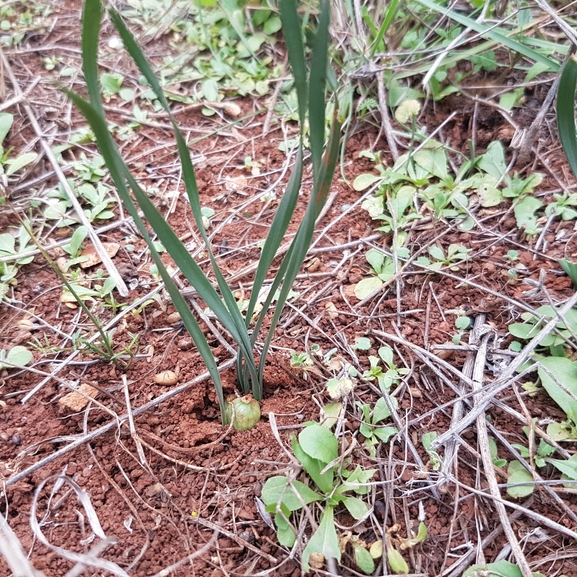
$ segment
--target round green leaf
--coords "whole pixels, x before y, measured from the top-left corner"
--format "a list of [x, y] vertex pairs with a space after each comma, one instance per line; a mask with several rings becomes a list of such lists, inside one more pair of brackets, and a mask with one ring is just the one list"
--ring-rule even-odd
[[33, 356], [29, 350], [23, 346], [18, 345], [12, 348], [8, 353], [6, 357], [7, 361], [16, 365], [25, 366], [32, 360]]
[[518, 498], [529, 496], [534, 491], [534, 480], [532, 476], [523, 466], [519, 461], [512, 461], [509, 465], [508, 470], [509, 476], [508, 483], [512, 485], [518, 483], [529, 482], [530, 484], [517, 485], [508, 487], [507, 492], [511, 497]]
[[363, 191], [368, 188], [372, 185], [382, 180], [382, 176], [366, 173], [358, 175], [353, 182], [353, 189], [356, 191]]
[[374, 573], [375, 567], [375, 563], [368, 550], [360, 546], [356, 546], [354, 549], [354, 556], [356, 565], [365, 573], [370, 574]]
[[354, 292], [357, 299], [362, 300], [368, 297], [382, 286], [383, 282], [378, 277], [375, 276], [363, 279], [355, 286]]
[[311, 457], [327, 464], [337, 458], [338, 454], [338, 441], [332, 432], [326, 428], [318, 424], [314, 424], [305, 428], [299, 435], [299, 442], [304, 452]]

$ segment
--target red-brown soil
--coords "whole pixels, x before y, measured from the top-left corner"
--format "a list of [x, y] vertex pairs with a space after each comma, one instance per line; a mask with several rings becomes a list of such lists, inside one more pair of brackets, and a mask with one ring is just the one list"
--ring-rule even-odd
[[[375, 142], [378, 130], [360, 123], [348, 137], [342, 173], [336, 175], [329, 208], [318, 225], [317, 241], [294, 288], [299, 294], [284, 311], [268, 360], [261, 420], [252, 431], [234, 432], [221, 425], [213, 386], [187, 332], [170, 315], [175, 311], [162, 291], [139, 311], [131, 311], [115, 322], [113, 339], [116, 352], [129, 345], [137, 334], [136, 357], [112, 364], [83, 349], [25, 402], [22, 398], [72, 354], [71, 334], [95, 332], [86, 316], [60, 302], [61, 283], [41, 255], [21, 268], [8, 305], [0, 305], [1, 347], [37, 341], [32, 370], [3, 372], [0, 387], [0, 481], [6, 483], [0, 508], [36, 568], [49, 577], [63, 576], [74, 564], [34, 537], [29, 520], [34, 514], [51, 546], [87, 553], [95, 542], [85, 511], [68, 484], [57, 486], [58, 475], [67, 475], [87, 494], [105, 535], [117, 541], [100, 554], [134, 577], [150, 577], [191, 555], [216, 536], [205, 552], [167, 574], [176, 576], [265, 575], [301, 575], [299, 558], [277, 544], [276, 534], [259, 513], [256, 502], [266, 478], [290, 471], [286, 450], [304, 422], [319, 419], [321, 407], [331, 400], [324, 387], [332, 372], [316, 358], [315, 369], [304, 373], [290, 366], [290, 351], [304, 352], [317, 344], [324, 354], [336, 346], [338, 355], [362, 373], [381, 344], [395, 348], [397, 364], [412, 370], [395, 392], [405, 432], [377, 450], [375, 459], [361, 449], [351, 458], [363, 467], [378, 469], [369, 501], [373, 513], [352, 531], [368, 543], [398, 523], [401, 538], [419, 518], [427, 524], [428, 539], [404, 554], [414, 575], [458, 575], [477, 559], [495, 560], [507, 546], [489, 496], [470, 491], [487, 489], [473, 424], [461, 435], [465, 444], [451, 473], [459, 480], [437, 489], [438, 476], [420, 442], [423, 433], [449, 429], [455, 393], [446, 383], [456, 377], [415, 353], [414, 345], [439, 354], [434, 345], [451, 343], [456, 331], [450, 310], [463, 308], [473, 316], [484, 313], [506, 345], [507, 325], [523, 311], [513, 301], [535, 309], [550, 298], [556, 303], [572, 295], [571, 283], [555, 261], [564, 256], [575, 257], [574, 222], [552, 221], [539, 246], [518, 229], [509, 203], [474, 213], [483, 226], [464, 233], [450, 223], [424, 219], [411, 227], [411, 250], [460, 243], [471, 249], [471, 256], [451, 277], [412, 268], [370, 301], [360, 305], [350, 289], [369, 272], [364, 255], [369, 246], [390, 248], [392, 235], [375, 236], [375, 224], [360, 206], [361, 195], [350, 187], [354, 177], [375, 167], [358, 153], [372, 147], [391, 163], [384, 139]], [[278, 120], [263, 137], [264, 112], [232, 128], [189, 107], [176, 115], [192, 138], [222, 125], [223, 131], [193, 144], [201, 202], [216, 211], [211, 230], [221, 227], [213, 239], [223, 271], [235, 289], [248, 294], [252, 274], [246, 270], [256, 262], [276, 205], [253, 198], [273, 185], [287, 159], [277, 148], [283, 137]], [[54, 29], [5, 52], [23, 90], [40, 77], [30, 102], [44, 131], [55, 144], [66, 141], [68, 130], [82, 124], [48, 77], [39, 58], [59, 48], [67, 64], [79, 67], [77, 12], [67, 9]], [[157, 203], [178, 235], [199, 248], [188, 203], [181, 185], [170, 131], [144, 124], [122, 150], [144, 187], [158, 187]], [[512, 520], [529, 560], [546, 575], [577, 575], [577, 549], [571, 539], [522, 514]], [[100, 239], [121, 243], [114, 263], [131, 289], [129, 298], [116, 301], [131, 303], [157, 288], [144, 243], [118, 211], [115, 223]], [[457, 113], [444, 129], [444, 139], [456, 150], [468, 153], [473, 102], [459, 95], [428, 109], [420, 123], [436, 128], [453, 110]], [[572, 180], [554, 134], [542, 129], [540, 152], [528, 165], [514, 167], [525, 175], [537, 169], [546, 176], [538, 192], [547, 201], [559, 187], [558, 179]], [[553, 484], [559, 503], [541, 489], [519, 503], [575, 531], [577, 502], [573, 492]], [[477, 109], [477, 145], [480, 151], [496, 138], [510, 145], [512, 128], [488, 106]], [[519, 412], [541, 420], [564, 415], [544, 393], [523, 397], [524, 408], [510, 387], [498, 397]], [[375, 403], [378, 390], [361, 381], [348, 400], [345, 439], [358, 438], [359, 412], [355, 402]], [[57, 183], [50, 173], [47, 180], [27, 189], [14, 181], [7, 193], [14, 208], [22, 211]], [[525, 443], [522, 425], [497, 406], [489, 408], [491, 426], [511, 443]], [[88, 383], [99, 391], [89, 408], [74, 412], [58, 403], [70, 390], [70, 383]], [[34, 136], [23, 107], [15, 107], [15, 123], [7, 144], [20, 151]], [[155, 383], [154, 376], [162, 370], [176, 371], [181, 392], [143, 412], [137, 410], [171, 390]], [[531, 124], [549, 85], [532, 93], [516, 117], [522, 128]], [[222, 328], [218, 336], [206, 327], [216, 359], [223, 365], [233, 358], [225, 345], [235, 346]], [[519, 250], [520, 273], [515, 281], [509, 274], [508, 250]], [[340, 567], [341, 575], [359, 575], [348, 549]], [[242, 163], [247, 155], [261, 163], [261, 176], [251, 176]], [[17, 224], [9, 204], [0, 212], [1, 229]], [[237, 101], [245, 115], [261, 109], [264, 103], [248, 99]], [[41, 241], [48, 246], [71, 229], [45, 230]], [[465, 351], [442, 355], [459, 371], [465, 360]], [[233, 367], [222, 371], [228, 394], [237, 388]], [[104, 323], [114, 318], [113, 309], [96, 304], [92, 308]], [[114, 98], [109, 102], [112, 120], [120, 122], [123, 102]], [[355, 351], [350, 346], [361, 336], [372, 339], [370, 351]], [[353, 525], [351, 518], [340, 509], [335, 517], [339, 527]], [[33, 179], [52, 170], [44, 161], [26, 178]], [[268, 415], [274, 414], [284, 448], [278, 445]], [[134, 419], [134, 433], [127, 418], [126, 386]], [[110, 575], [103, 569], [86, 568], [84, 575]], [[470, 550], [470, 556], [456, 573], [449, 572]], [[73, 161], [79, 150], [64, 152], [65, 162]], [[0, 559], [0, 575], [11, 575], [5, 561]], [[280, 197], [285, 179], [272, 190]], [[558, 478], [548, 468], [541, 476]], [[388, 574], [382, 563], [375, 575]], [[510, 458], [500, 442], [500, 455]], [[381, 333], [396, 335], [395, 343]], [[31, 317], [32, 327], [20, 322]]]

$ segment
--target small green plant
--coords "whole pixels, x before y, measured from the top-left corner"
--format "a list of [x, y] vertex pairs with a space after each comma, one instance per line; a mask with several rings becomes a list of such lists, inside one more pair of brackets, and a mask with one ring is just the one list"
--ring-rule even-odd
[[440, 469], [442, 462], [441, 458], [438, 453], [433, 447], [433, 442], [437, 436], [437, 431], [433, 431], [428, 433], [423, 433], [421, 441], [429, 456], [429, 465], [434, 471], [438, 471]]
[[0, 263], [0, 302], [4, 299], [10, 289], [10, 286], [17, 284], [16, 277], [18, 270], [18, 265], [23, 265], [28, 264], [33, 261], [34, 256], [23, 257], [19, 257], [19, 255], [30, 249], [30, 236], [24, 226], [21, 226], [18, 231], [18, 249], [16, 249], [16, 237], [9, 233], [4, 233], [0, 234], [0, 256], [3, 260]]
[[81, 180], [92, 183], [99, 182], [106, 174], [105, 162], [102, 156], [96, 154], [89, 159], [84, 152], [81, 152], [79, 161], [76, 161], [73, 165], [74, 172]]
[[[295, 543], [299, 533], [293, 524], [298, 512], [317, 502], [320, 510], [320, 519], [317, 529], [312, 533], [302, 554], [302, 565], [305, 572], [309, 570], [309, 561], [312, 554], [320, 554], [325, 558], [341, 559], [341, 550], [334, 520], [334, 511], [342, 504], [352, 517], [358, 520], [367, 515], [369, 510], [365, 502], [355, 495], [365, 495], [369, 490], [368, 483], [375, 473], [375, 469], [363, 470], [358, 466], [352, 470], [345, 469], [340, 461], [338, 440], [329, 429], [313, 422], [305, 427], [297, 437], [292, 438], [292, 448], [295, 456], [301, 464], [308, 478], [314, 483], [315, 490], [309, 484], [284, 476], [276, 476], [267, 480], [262, 491], [262, 498], [268, 512], [274, 514], [274, 520], [277, 530], [277, 537], [281, 545], [291, 548]], [[367, 562], [366, 555], [360, 554], [363, 561]]]
[[[380, 397], [377, 401], [372, 409], [370, 405], [357, 402], [357, 406], [361, 409], [363, 416], [363, 420], [359, 428], [359, 432], [365, 437], [364, 444], [369, 450], [370, 456], [375, 457], [375, 445], [381, 442], [387, 443], [391, 437], [399, 432], [395, 426], [381, 424], [392, 415], [387, 403], [384, 397]], [[390, 402], [396, 411], [398, 403], [395, 397], [389, 397]]]
[[[387, 394], [393, 386], [396, 386], [403, 376], [409, 373], [410, 369], [397, 367], [394, 362], [394, 353], [390, 346], [381, 346], [378, 351], [379, 356], [369, 355], [368, 359], [370, 364], [370, 368], [364, 371], [362, 376], [363, 380], [368, 381], [376, 380], [381, 390]], [[384, 371], [381, 365], [384, 364]]]
[[304, 371], [314, 366], [313, 360], [309, 354], [305, 352], [298, 353], [294, 350], [291, 355], [290, 362], [290, 366], [294, 368]]
[[[492, 577], [522, 577], [522, 573], [520, 568], [517, 565], [505, 560], [502, 560], [487, 564], [477, 564], [470, 567], [463, 573], [462, 577], [477, 577], [481, 575], [489, 575]], [[547, 577], [541, 573], [534, 572], [532, 577]]]
[[432, 270], [439, 270], [447, 266], [451, 271], [455, 271], [459, 270], [459, 263], [467, 260], [470, 249], [458, 244], [450, 244], [446, 252], [441, 247], [435, 246], [431, 246], [428, 251], [431, 258], [423, 256], [416, 259], [416, 263]]
[[454, 344], [456, 345], [460, 344], [462, 337], [466, 331], [471, 328], [471, 320], [469, 316], [459, 315], [455, 320], [455, 326], [458, 330], [458, 332], [452, 339]]
[[380, 250], [371, 248], [367, 252], [365, 256], [367, 261], [371, 266], [371, 272], [373, 276], [365, 278], [358, 282], [355, 287], [355, 296], [360, 300], [362, 300], [370, 295], [380, 288], [386, 281], [392, 279], [395, 273], [395, 266], [392, 258], [388, 257]]
[[509, 325], [508, 330], [511, 335], [521, 340], [529, 340], [535, 337], [546, 323], [555, 318], [559, 318], [556, 329], [542, 339], [540, 343], [540, 350], [548, 349], [549, 354], [556, 356], [564, 356], [566, 343], [577, 333], [577, 309], [572, 309], [567, 312], [561, 320], [558, 316], [558, 310], [549, 305], [543, 305], [535, 310], [534, 313], [526, 312], [521, 314], [522, 323], [513, 323]]
[[[88, 219], [92, 222], [96, 220], [107, 220], [114, 217], [114, 213], [111, 208], [115, 202], [110, 188], [102, 182], [97, 182], [95, 185], [87, 181], [75, 187], [71, 179], [68, 183], [81, 203], [89, 206], [83, 210]], [[49, 198], [48, 205], [44, 211], [44, 217], [51, 220], [58, 220], [58, 227], [69, 226], [77, 222], [77, 218], [69, 213], [72, 204], [60, 183], [56, 188], [48, 193], [47, 196]], [[88, 172], [84, 176], [89, 176]]]
[[60, 267], [65, 273], [72, 266], [86, 261], [88, 257], [81, 255], [81, 251], [82, 245], [88, 234], [86, 227], [82, 226], [78, 226], [74, 231], [68, 244], [62, 246], [63, 251], [67, 253], [70, 257], [69, 259], [65, 259], [65, 263]]
[[77, 350], [100, 357], [122, 369], [126, 369], [129, 365], [130, 361], [135, 355], [138, 349], [139, 338], [139, 334], [130, 334], [130, 343], [119, 348], [114, 347], [113, 336], [113, 331], [103, 334], [107, 335], [95, 341], [88, 338], [82, 334], [81, 330], [72, 335], [73, 350]]
[[[187, 143], [179, 129], [158, 80], [136, 41], [117, 12], [110, 8], [109, 15], [122, 40], [124, 46], [145, 78], [159, 104], [169, 116], [175, 135], [186, 189], [198, 231], [203, 239], [218, 289], [214, 288], [209, 279], [139, 185], [124, 162], [111, 136], [103, 111], [101, 89], [97, 72], [98, 45], [102, 15], [101, 0], [85, 0], [83, 21], [83, 66], [90, 102], [73, 93], [66, 92], [88, 121], [97, 140], [100, 151], [125, 206], [148, 245], [154, 263], [184, 324], [194, 340], [214, 382], [224, 423], [226, 419], [226, 409], [219, 372], [207, 339], [187, 303], [167, 271], [139, 213], [139, 208], [182, 272], [237, 343], [237, 372], [241, 390], [246, 395], [251, 388], [254, 399], [261, 400], [263, 374], [268, 350], [285, 302], [312, 241], [316, 220], [326, 201], [334, 172], [339, 148], [341, 122], [335, 109], [328, 143], [325, 145], [326, 111], [326, 78], [329, 37], [328, 30], [330, 9], [328, 0], [322, 0], [309, 63], [305, 59], [301, 22], [295, 0], [280, 0], [280, 13], [298, 100], [298, 117], [300, 129], [293, 172], [278, 208], [262, 251], [252, 288], [249, 304], [243, 314], [216, 261], [204, 224], [195, 175]], [[254, 326], [249, 328], [266, 276], [290, 222], [298, 200], [303, 170], [303, 140], [307, 116], [313, 175], [313, 189], [302, 221], [292, 243], [279, 268]], [[253, 349], [278, 290], [277, 305], [273, 312], [259, 362], [255, 361]]]
[[38, 156], [36, 152], [31, 152], [23, 153], [15, 157], [11, 155], [12, 149], [5, 150], [2, 144], [11, 129], [14, 119], [13, 115], [9, 113], [0, 112], [0, 175], [10, 176], [16, 173], [29, 164], [36, 160]]
[[543, 206], [543, 202], [530, 195], [542, 181], [542, 176], [537, 172], [522, 180], [516, 173], [513, 177], [508, 176], [503, 145], [498, 141], [491, 142], [484, 154], [470, 158], [463, 163], [456, 175], [451, 175], [447, 155], [441, 143], [432, 140], [415, 152], [401, 156], [392, 168], [383, 166], [378, 155], [370, 153], [360, 153], [375, 161], [378, 175], [366, 173], [358, 175], [352, 184], [355, 190], [362, 191], [372, 185], [379, 184], [377, 191], [363, 202], [362, 207], [368, 211], [371, 217], [384, 223], [379, 229], [386, 233], [392, 230], [401, 231], [413, 220], [423, 217], [423, 211], [418, 211], [415, 202], [417, 198], [424, 202], [436, 219], [453, 220], [461, 230], [471, 230], [476, 223], [467, 212], [471, 195], [475, 195], [483, 207], [493, 207], [508, 199], [515, 200], [515, 214], [518, 226], [528, 235], [538, 234], [537, 213]]

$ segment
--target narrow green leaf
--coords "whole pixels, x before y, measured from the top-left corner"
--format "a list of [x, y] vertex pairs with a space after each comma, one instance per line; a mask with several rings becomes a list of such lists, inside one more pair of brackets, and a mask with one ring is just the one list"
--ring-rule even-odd
[[383, 21], [375, 38], [371, 47], [370, 58], [372, 59], [377, 51], [381, 50], [381, 44], [385, 34], [389, 28], [392, 21], [396, 13], [399, 0], [393, 0], [387, 5]]
[[432, 0], [416, 0], [421, 4], [432, 10], [437, 12], [485, 36], [534, 61], [539, 62], [548, 67], [550, 71], [555, 72], [560, 69], [558, 63], [551, 59], [547, 58], [540, 53], [527, 47], [519, 42], [500, 32], [498, 27], [488, 26], [480, 23], [454, 10], [449, 9], [442, 5], [437, 3]]
[[282, 0], [280, 3], [280, 16], [282, 24], [284, 37], [291, 67], [293, 73], [298, 99], [298, 105], [301, 135], [304, 128], [308, 99], [306, 78], [307, 78], [304, 54], [304, 49], [302, 37], [301, 23], [298, 14], [296, 0]]
[[84, 4], [82, 34], [82, 65], [85, 81], [87, 85], [90, 102], [95, 108], [98, 113], [102, 114], [103, 110], [98, 79], [98, 45], [101, 26], [102, 14], [102, 7], [101, 0], [86, 0]]
[[555, 357], [535, 355], [535, 359], [539, 362], [538, 373], [543, 386], [549, 395], [566, 414], [573, 423], [577, 423], [577, 368], [574, 362], [565, 357]]
[[29, 152], [20, 155], [13, 159], [9, 159], [6, 163], [8, 167], [5, 174], [9, 176], [14, 174], [38, 158], [38, 154], [35, 152]]
[[565, 475], [568, 479], [573, 480], [577, 480], [577, 462], [568, 460], [553, 459], [549, 458], [545, 460], [554, 466]]
[[325, 92], [329, 35], [328, 29], [330, 16], [330, 7], [329, 0], [321, 0], [318, 26], [314, 37], [310, 68], [309, 91], [309, 111], [310, 145], [314, 177], [320, 177], [320, 166], [325, 138]]
[[573, 54], [568, 59], [564, 66], [561, 76], [557, 94], [557, 124], [560, 138], [564, 152], [575, 178], [577, 178], [577, 135], [575, 121], [575, 94], [577, 83], [577, 62]]
[[12, 114], [4, 112], [0, 112], [0, 146], [10, 130], [13, 123], [14, 118]]

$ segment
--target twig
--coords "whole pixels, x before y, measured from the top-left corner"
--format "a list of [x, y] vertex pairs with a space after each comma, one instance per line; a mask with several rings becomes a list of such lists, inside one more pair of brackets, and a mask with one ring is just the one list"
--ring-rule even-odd
[[[494, 504], [497, 510], [502, 527], [510, 545], [517, 563], [524, 577], [532, 577], [532, 572], [513, 529], [503, 503], [493, 467], [492, 459], [489, 444], [486, 416], [483, 410], [478, 416], [476, 421], [478, 445], [482, 460], [486, 479], [491, 493], [495, 499]], [[479, 332], [485, 329], [485, 333], [481, 336], [473, 370], [473, 391], [479, 392], [483, 387], [484, 370], [489, 339], [492, 335], [492, 329], [486, 325], [477, 327]], [[483, 402], [476, 395], [475, 400], [475, 407]]]
[[140, 459], [141, 464], [148, 469], [150, 469], [147, 462], [135, 427], [131, 405], [130, 398], [130, 394], [128, 386], [128, 382], [125, 373], [122, 377], [123, 388], [124, 392], [129, 428], [132, 438], [136, 446], [138, 455]]
[[[457, 435], [473, 423], [492, 401], [498, 393], [510, 386], [517, 369], [527, 361], [533, 351], [549, 333], [554, 330], [559, 321], [557, 317], [553, 317], [544, 327], [524, 348], [522, 352], [510, 363], [500, 377], [493, 383], [489, 389], [481, 393], [474, 409], [467, 414], [463, 418], [456, 428], [453, 428], [436, 438], [433, 442], [433, 446], [436, 448], [446, 443], [452, 436]], [[577, 304], [577, 293], [575, 293], [565, 304], [559, 312], [559, 316], [562, 317]]]
[[381, 132], [384, 131], [392, 158], [396, 162], [399, 157], [399, 153], [389, 115], [386, 95], [386, 91], [383, 71], [379, 71], [376, 78], [377, 82], [378, 101], [382, 124], [379, 133], [377, 140], [380, 138]]
[[[449, 473], [452, 467], [457, 467], [457, 458], [459, 445], [456, 438], [452, 438], [445, 446], [445, 452], [441, 468], [442, 478], [440, 488], [441, 492], [445, 488]], [[468, 351], [462, 371], [467, 378], [472, 378], [475, 362], [476, 352]], [[461, 420], [463, 413], [463, 401], [459, 399], [454, 405], [451, 421], [451, 428], [455, 427]], [[481, 314], [476, 317], [474, 327], [470, 334], [469, 341], [470, 346], [476, 345], [476, 335], [479, 330], [485, 323], [485, 315]], [[458, 386], [461, 398], [465, 393], [465, 383], [461, 381]]]
[[193, 520], [200, 524], [216, 531], [233, 540], [241, 546], [250, 550], [274, 564], [278, 563], [278, 560], [274, 557], [262, 551], [234, 533], [229, 531], [210, 521], [199, 516], [200, 517], [193, 517]]

